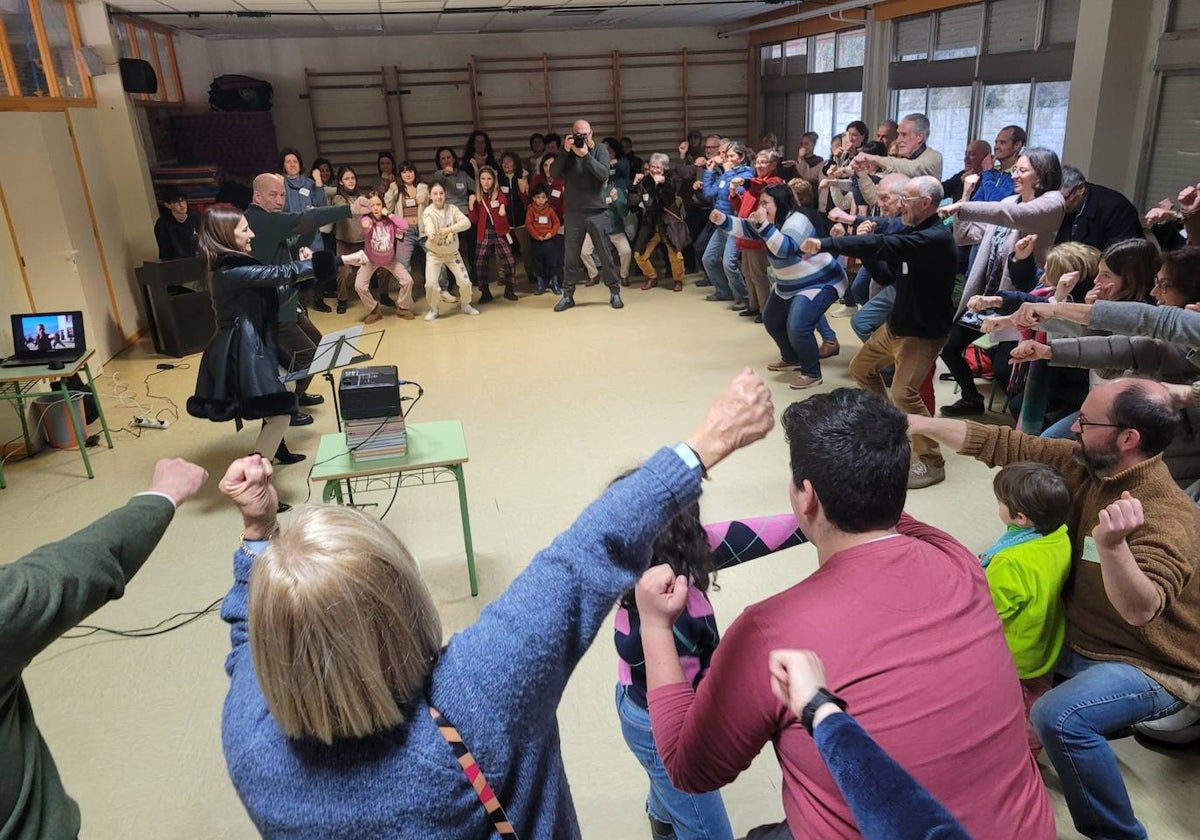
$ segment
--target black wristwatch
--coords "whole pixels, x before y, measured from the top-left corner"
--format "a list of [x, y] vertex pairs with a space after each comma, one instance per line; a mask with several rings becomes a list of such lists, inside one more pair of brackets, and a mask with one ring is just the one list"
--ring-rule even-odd
[[800, 722], [809, 735], [813, 735], [813, 720], [817, 710], [826, 703], [832, 703], [845, 712], [847, 706], [846, 702], [823, 688], [819, 688], [804, 708], [800, 716]]

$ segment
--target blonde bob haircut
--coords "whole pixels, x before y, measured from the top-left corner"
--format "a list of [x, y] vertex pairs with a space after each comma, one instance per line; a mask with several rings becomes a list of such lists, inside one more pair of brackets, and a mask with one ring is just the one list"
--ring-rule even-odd
[[404, 707], [420, 695], [441, 650], [441, 627], [436, 608], [414, 560], [397, 536], [375, 519], [349, 507], [309, 505], [297, 509], [293, 521], [256, 560], [249, 580], [248, 631], [254, 669], [270, 712], [289, 738], [313, 738], [328, 744], [339, 738], [361, 738], [404, 723]]
[[1101, 252], [1094, 247], [1078, 242], [1066, 242], [1054, 246], [1047, 252], [1044, 263], [1044, 274], [1040, 282], [1045, 286], [1053, 288], [1064, 274], [1075, 271], [1079, 272], [1081, 282], [1094, 280], [1097, 275]]

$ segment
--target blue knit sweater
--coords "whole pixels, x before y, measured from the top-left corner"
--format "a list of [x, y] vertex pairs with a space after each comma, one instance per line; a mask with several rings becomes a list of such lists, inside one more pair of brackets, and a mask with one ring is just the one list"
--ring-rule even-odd
[[[556, 713], [566, 682], [620, 594], [635, 584], [650, 559], [653, 540], [670, 519], [700, 495], [700, 475], [669, 449], [660, 450], [630, 477], [612, 486], [528, 565], [500, 597], [487, 606], [474, 624], [450, 639], [426, 686], [432, 701], [461, 732], [523, 840], [581, 836], [562, 762]], [[480, 840], [494, 835], [484, 810], [449, 747], [431, 721], [424, 698], [413, 700], [404, 726], [369, 738], [326, 745], [287, 739], [269, 714], [253, 669], [247, 635], [247, 583], [254, 558], [240, 549], [234, 556], [235, 584], [223, 602], [222, 617], [231, 624], [232, 649], [225, 664], [231, 680], [222, 718], [223, 749], [233, 783], [258, 830], [267, 838], [437, 838], [441, 840]]]
[[717, 209], [724, 213], [736, 215], [737, 209], [732, 207], [729, 192], [732, 179], [739, 178], [749, 180], [755, 177], [755, 171], [753, 167], [747, 164], [742, 164], [730, 170], [717, 169], [705, 171], [702, 183], [702, 191], [705, 198]]

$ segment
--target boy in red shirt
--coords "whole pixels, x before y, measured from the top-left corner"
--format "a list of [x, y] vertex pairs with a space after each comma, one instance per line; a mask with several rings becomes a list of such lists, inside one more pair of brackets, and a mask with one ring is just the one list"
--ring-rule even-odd
[[533, 264], [536, 281], [535, 295], [543, 295], [549, 287], [555, 294], [561, 294], [562, 261], [560, 251], [556, 244], [556, 238], [561, 229], [561, 220], [550, 202], [550, 187], [546, 184], [540, 184], [532, 189], [532, 202], [527, 210], [525, 224], [531, 239]]

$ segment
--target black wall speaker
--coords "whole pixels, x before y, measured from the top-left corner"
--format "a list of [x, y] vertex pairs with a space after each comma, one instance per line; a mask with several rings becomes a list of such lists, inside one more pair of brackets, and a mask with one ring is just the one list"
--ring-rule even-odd
[[155, 94], [158, 90], [158, 80], [153, 66], [145, 60], [129, 58], [121, 58], [119, 62], [120, 74], [124, 91], [129, 93], [148, 94]]

